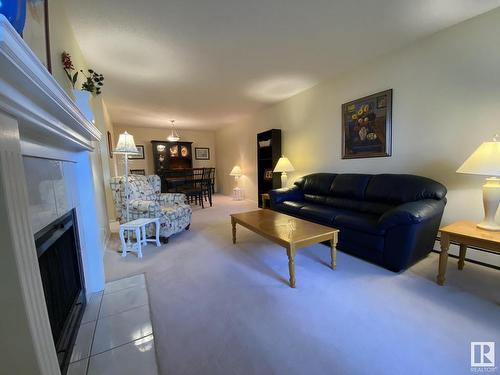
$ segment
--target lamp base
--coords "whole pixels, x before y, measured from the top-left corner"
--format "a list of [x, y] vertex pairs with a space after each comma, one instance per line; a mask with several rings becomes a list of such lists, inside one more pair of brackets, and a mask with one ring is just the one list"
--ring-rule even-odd
[[243, 190], [238, 187], [237, 187], [233, 189], [233, 200], [238, 201], [240, 201], [244, 199], [243, 196]]
[[477, 227], [484, 230], [491, 231], [500, 231], [500, 225], [499, 225], [495, 223], [482, 222], [478, 224], [477, 223]]
[[490, 231], [500, 231], [500, 226], [495, 220], [496, 213], [500, 204], [500, 179], [495, 177], [491, 177], [486, 179], [486, 183], [483, 187], [483, 202], [484, 206], [485, 216], [482, 222], [477, 225], [478, 228]]
[[286, 172], [282, 172], [281, 177], [281, 187], [283, 188], [287, 187], [287, 178], [288, 180], [287, 174]]

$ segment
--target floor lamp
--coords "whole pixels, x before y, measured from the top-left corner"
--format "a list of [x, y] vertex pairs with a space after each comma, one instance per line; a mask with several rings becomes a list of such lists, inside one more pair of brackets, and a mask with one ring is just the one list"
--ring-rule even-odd
[[233, 200], [243, 200], [243, 196], [242, 191], [239, 187], [238, 184], [238, 180], [242, 175], [242, 171], [240, 167], [236, 165], [237, 166], [234, 166], [229, 175], [235, 177], [236, 186], [233, 190]]
[[[126, 222], [130, 222], [129, 213], [129, 206], [128, 171], [128, 154], [139, 154], [135, 144], [133, 136], [129, 134], [125, 131], [124, 133], [120, 134], [117, 146], [113, 151], [114, 154], [120, 154], [124, 155], [125, 161], [125, 189], [126, 211]], [[127, 235], [128, 239], [129, 241], [129, 237]]]

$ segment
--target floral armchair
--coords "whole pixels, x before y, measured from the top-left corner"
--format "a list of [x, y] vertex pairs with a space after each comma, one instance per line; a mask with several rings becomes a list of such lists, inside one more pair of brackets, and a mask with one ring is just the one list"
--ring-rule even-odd
[[[160, 236], [167, 239], [172, 235], [190, 227], [192, 212], [191, 208], [186, 202], [186, 197], [184, 194], [172, 193], [160, 193], [161, 182], [159, 176], [155, 175], [146, 176], [138, 175], [131, 175], [129, 178], [129, 217], [130, 221], [140, 218], [160, 218]], [[114, 202], [119, 222], [123, 224], [126, 220], [125, 176], [112, 178], [110, 183]], [[147, 235], [150, 236], [154, 235], [154, 225], [149, 225], [147, 229]]]

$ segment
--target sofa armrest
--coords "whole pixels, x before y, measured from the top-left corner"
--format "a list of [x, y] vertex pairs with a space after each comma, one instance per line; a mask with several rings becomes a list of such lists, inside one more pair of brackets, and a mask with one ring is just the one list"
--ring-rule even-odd
[[417, 224], [436, 216], [437, 215], [441, 216], [443, 212], [446, 203], [446, 199], [438, 200], [426, 199], [421, 201], [408, 202], [398, 206], [386, 212], [379, 218], [378, 225], [379, 228], [385, 230], [400, 225]]
[[159, 203], [155, 201], [152, 201], [140, 199], [133, 199], [129, 201], [129, 211], [134, 214], [139, 215], [143, 217], [160, 217], [161, 212], [161, 208]]
[[173, 203], [182, 204], [186, 203], [186, 195], [182, 193], [161, 193], [159, 199], [161, 204], [171, 204]]
[[269, 192], [270, 197], [270, 201], [271, 207], [276, 204], [281, 203], [285, 201], [304, 201], [304, 195], [298, 186], [292, 186], [294, 187], [276, 189]]

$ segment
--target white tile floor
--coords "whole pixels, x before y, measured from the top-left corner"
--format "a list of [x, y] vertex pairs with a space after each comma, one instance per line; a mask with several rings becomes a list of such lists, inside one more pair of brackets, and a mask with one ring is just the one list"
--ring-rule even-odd
[[142, 274], [115, 281], [106, 284], [104, 292], [97, 293], [91, 296], [84, 313], [71, 358], [68, 375], [108, 375], [118, 374], [122, 375], [133, 374], [154, 375], [158, 374], [153, 332], [151, 323], [148, 296], [144, 275]]

